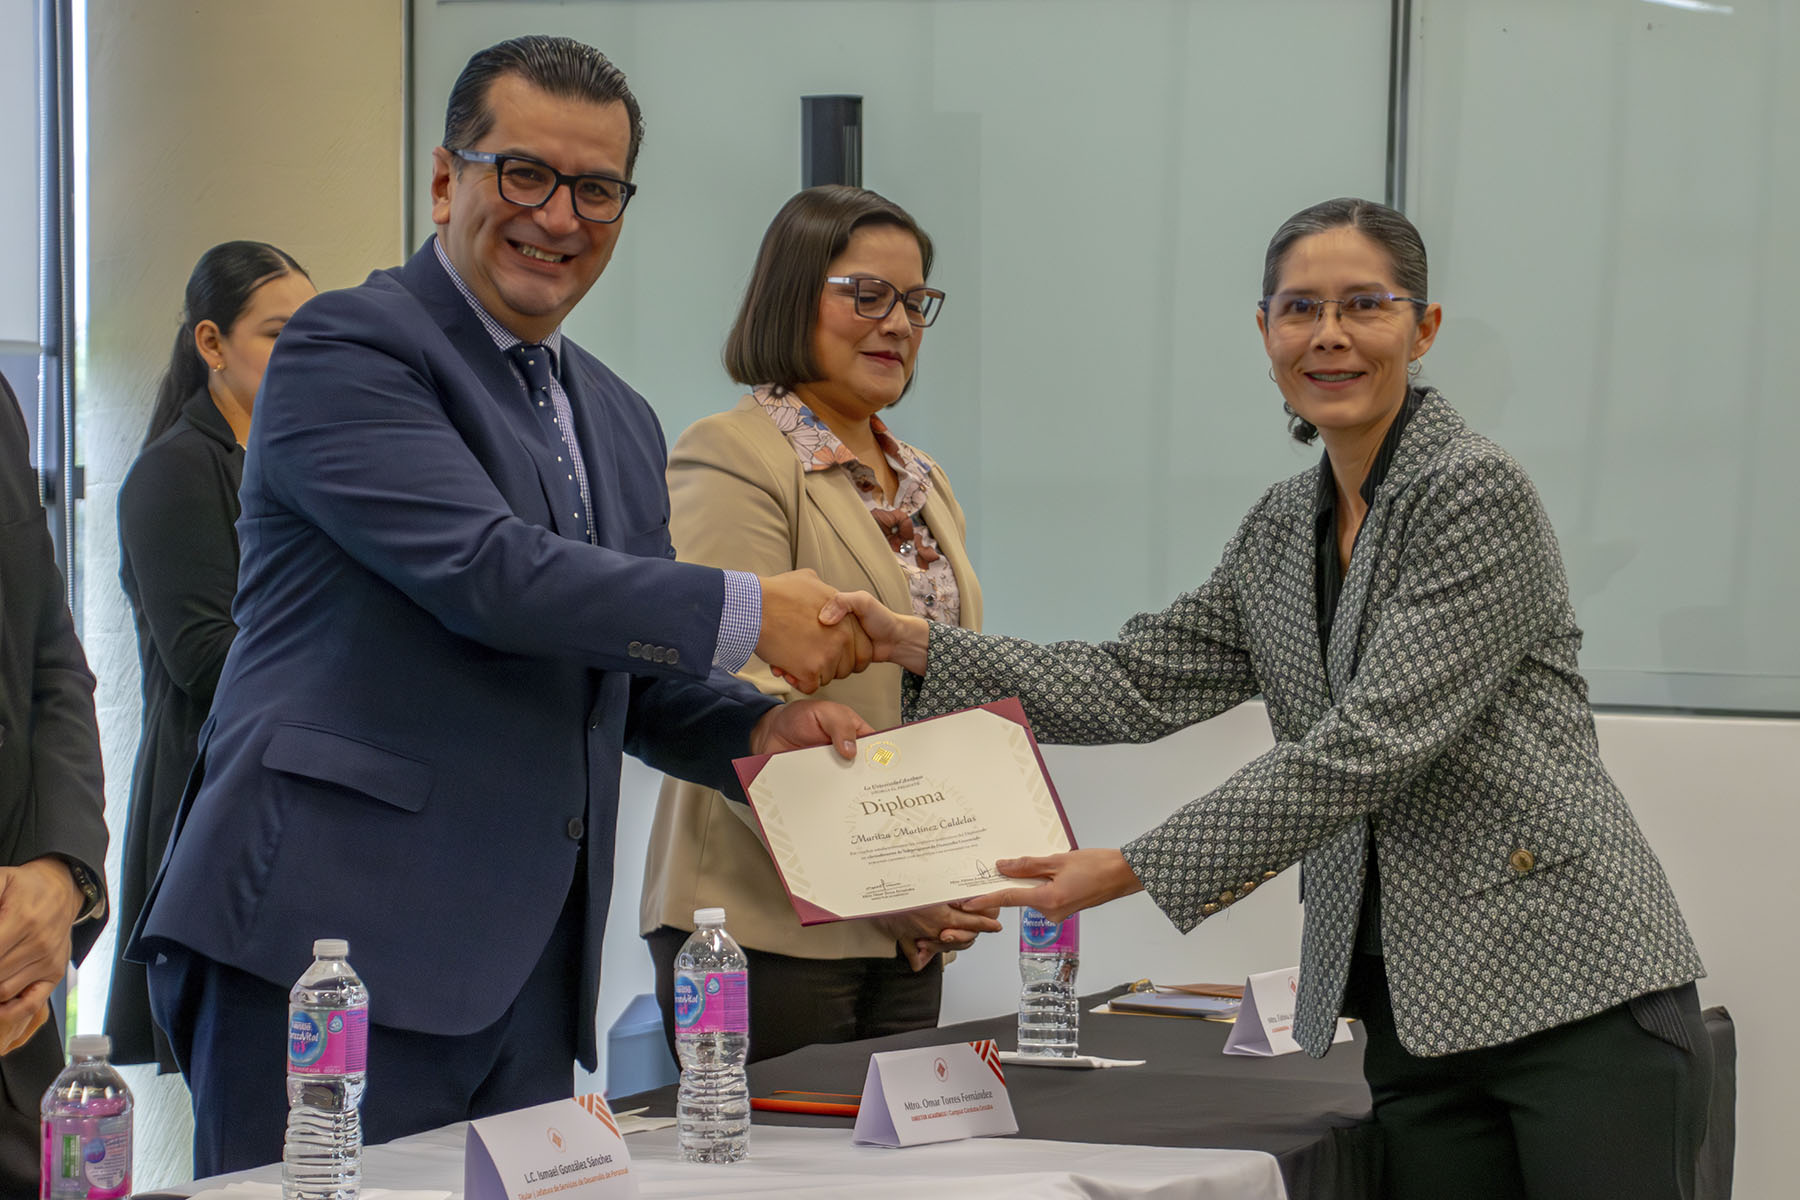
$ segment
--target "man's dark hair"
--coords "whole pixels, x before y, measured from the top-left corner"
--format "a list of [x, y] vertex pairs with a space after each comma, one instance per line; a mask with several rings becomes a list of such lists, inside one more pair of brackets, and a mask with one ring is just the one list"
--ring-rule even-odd
[[492, 84], [503, 75], [514, 75], [550, 95], [598, 104], [623, 103], [628, 117], [630, 137], [625, 174], [632, 175], [643, 134], [641, 111], [623, 73], [601, 52], [572, 38], [530, 34], [503, 42], [476, 53], [467, 63], [453, 86], [448, 100], [442, 146], [451, 151], [470, 148], [490, 131], [494, 117], [487, 101]]
[[738, 313], [723, 349], [723, 365], [733, 380], [748, 386], [771, 384], [791, 391], [796, 384], [818, 381], [820, 376], [810, 348], [828, 265], [845, 250], [855, 229], [873, 225], [895, 226], [910, 233], [919, 245], [924, 275], [928, 278], [934, 256], [931, 240], [904, 209], [871, 190], [842, 185], [807, 188], [793, 196], [777, 214], [765, 234]]

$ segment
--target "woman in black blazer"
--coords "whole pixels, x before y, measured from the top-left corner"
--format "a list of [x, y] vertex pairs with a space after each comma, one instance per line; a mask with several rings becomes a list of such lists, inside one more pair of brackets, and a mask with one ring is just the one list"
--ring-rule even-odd
[[[314, 294], [313, 283], [293, 258], [266, 242], [232, 241], [211, 248], [199, 259], [186, 285], [184, 318], [158, 392], [142, 450], [121, 486], [118, 505], [122, 585], [133, 609], [142, 671], [142, 733], [133, 775], [116, 926], [119, 946], [126, 946], [160, 862], [220, 672], [236, 632], [230, 611], [237, 584], [238, 550], [235, 529], [244, 451], [256, 393], [277, 336], [297, 307]], [[176, 1068], [167, 1040], [151, 1020], [143, 966], [115, 955], [105, 1023], [116, 1063], [157, 1062], [165, 1072]]]
[[1362, 1019], [1365, 1070], [1386, 1150], [1380, 1194], [1388, 1200], [1686, 1200], [1706, 1123], [1710, 1057], [1694, 986], [1702, 965], [1663, 871], [1602, 763], [1576, 654], [1580, 639], [1555, 538], [1531, 482], [1511, 456], [1469, 428], [1441, 395], [1410, 380], [1441, 326], [1417, 229], [1390, 207], [1345, 198], [1314, 206], [1287, 220], [1269, 244], [1257, 323], [1296, 438], [1326, 443], [1318, 465], [1270, 488], [1245, 518], [1211, 578], [1158, 613], [1140, 614], [1111, 642], [1043, 645], [934, 626], [884, 611], [867, 595], [838, 598], [861, 618], [879, 660], [905, 666], [904, 714], [911, 720], [1011, 694], [1021, 697], [1041, 741], [1072, 743], [1149, 742], [1261, 695], [1277, 744], [1123, 849], [1090, 849], [995, 864], [1003, 874], [1049, 881], [974, 899], [974, 905], [1030, 904], [1052, 918], [1142, 890], [1184, 931], [1224, 911], [1297, 862], [1304, 863], [1305, 924], [1292, 1033], [1311, 1055], [1327, 1052], [1339, 1013]]

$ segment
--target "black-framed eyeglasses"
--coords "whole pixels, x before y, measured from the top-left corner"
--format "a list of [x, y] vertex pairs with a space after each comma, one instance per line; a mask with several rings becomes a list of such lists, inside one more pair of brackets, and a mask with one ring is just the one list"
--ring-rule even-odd
[[562, 173], [544, 163], [528, 157], [464, 149], [451, 152], [464, 161], [494, 166], [500, 197], [506, 202], [528, 208], [539, 208], [547, 204], [558, 188], [568, 185], [576, 217], [594, 223], [612, 223], [620, 217], [638, 187], [633, 183], [606, 175], [594, 174], [572, 175]]
[[1259, 300], [1259, 307], [1277, 328], [1285, 330], [1311, 330], [1322, 318], [1327, 305], [1337, 305], [1339, 322], [1354, 325], [1367, 325], [1388, 321], [1402, 313], [1409, 304], [1422, 311], [1427, 303], [1425, 299], [1382, 292], [1363, 292], [1340, 298], [1328, 298], [1296, 293], [1277, 293]]
[[906, 318], [911, 325], [922, 328], [930, 326], [935, 320], [946, 297], [944, 291], [926, 287], [918, 287], [903, 291], [887, 281], [874, 276], [834, 276], [826, 278], [825, 283], [853, 288], [856, 314], [864, 318], [877, 321], [886, 318], [897, 302], [903, 303]]

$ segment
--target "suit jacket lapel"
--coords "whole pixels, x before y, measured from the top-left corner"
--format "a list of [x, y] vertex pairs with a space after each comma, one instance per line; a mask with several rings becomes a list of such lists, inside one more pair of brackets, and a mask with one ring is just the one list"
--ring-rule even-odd
[[[1278, 542], [1278, 557], [1271, 568], [1267, 593], [1259, 598], [1256, 626], [1261, 631], [1303, 630], [1312, 636], [1302, 638], [1303, 649], [1279, 657], [1284, 669], [1266, 682], [1266, 696], [1278, 738], [1296, 738], [1330, 707], [1331, 697], [1324, 656], [1317, 635], [1317, 558], [1311, 509], [1302, 507], [1286, 515], [1291, 523], [1291, 533]], [[1262, 638], [1265, 645], [1273, 647], [1274, 638]], [[1304, 491], [1308, 503], [1313, 493], [1310, 487]]]
[[856, 560], [883, 603], [896, 611], [911, 613], [911, 595], [903, 572], [858, 493], [846, 470], [805, 471], [803, 480], [807, 498], [819, 511], [832, 531]]
[[[605, 546], [619, 546], [631, 531], [619, 528], [620, 505], [615, 501], [619, 478], [614, 442], [601, 436], [603, 426], [609, 426], [602, 389], [592, 386], [573, 357], [569, 341], [565, 335], [559, 376], [570, 406], [594, 512], [596, 543]], [[580, 540], [584, 535], [578, 528], [568, 535]]]
[[1425, 469], [1442, 445], [1463, 426], [1462, 421], [1437, 393], [1428, 391], [1403, 431], [1386, 476], [1376, 490], [1362, 526], [1340, 596], [1327, 655], [1328, 674], [1333, 695], [1342, 694], [1355, 675], [1363, 625], [1370, 598], [1369, 594], [1377, 560], [1381, 558], [1395, 499], [1407, 489]]
[[[532, 445], [527, 432], [540, 429], [525, 411], [520, 379], [472, 307], [438, 261], [430, 238], [398, 272], [402, 285], [416, 297], [496, 406], [521, 405], [517, 412], [505, 417], [503, 423], [513, 434], [521, 453], [532, 463], [552, 529], [563, 536], [585, 541], [582, 520], [568, 513], [552, 474], [554, 452], [546, 444]], [[596, 474], [582, 430], [594, 422], [582, 420], [577, 408], [576, 425], [593, 492]], [[568, 380], [577, 373], [563, 365], [558, 372], [574, 409], [576, 401]], [[596, 523], [601, 523], [599, 495], [594, 496]]]

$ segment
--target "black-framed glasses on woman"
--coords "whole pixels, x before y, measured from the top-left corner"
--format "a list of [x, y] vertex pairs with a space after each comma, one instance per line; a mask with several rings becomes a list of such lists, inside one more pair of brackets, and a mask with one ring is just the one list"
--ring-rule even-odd
[[1321, 320], [1327, 305], [1337, 305], [1340, 324], [1367, 325], [1385, 322], [1400, 316], [1408, 304], [1421, 311], [1427, 304], [1425, 299], [1382, 292], [1363, 292], [1341, 298], [1325, 298], [1299, 293], [1277, 293], [1259, 300], [1259, 306], [1277, 329], [1289, 331], [1310, 330]]
[[873, 276], [834, 276], [826, 278], [825, 283], [851, 288], [855, 301], [855, 311], [861, 317], [877, 321], [886, 318], [897, 302], [902, 302], [907, 320], [915, 327], [929, 327], [935, 320], [946, 296], [943, 291], [926, 287], [919, 287], [903, 291], [887, 281]]
[[543, 162], [523, 156], [461, 149], [451, 152], [464, 161], [494, 166], [500, 197], [506, 202], [528, 208], [539, 208], [547, 204], [558, 188], [568, 185], [576, 217], [593, 223], [612, 223], [620, 217], [638, 187], [633, 183], [605, 175], [595, 174], [572, 175], [561, 173]]

